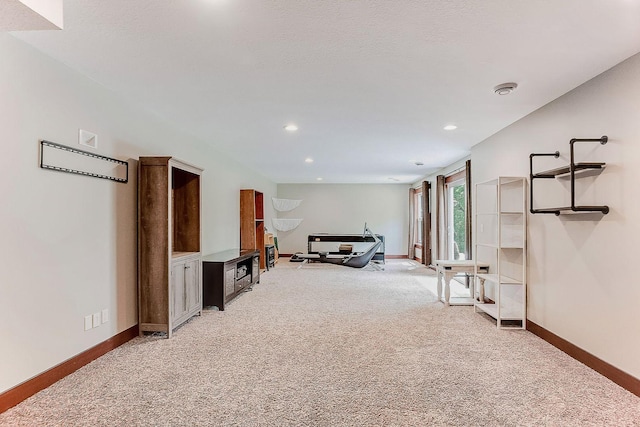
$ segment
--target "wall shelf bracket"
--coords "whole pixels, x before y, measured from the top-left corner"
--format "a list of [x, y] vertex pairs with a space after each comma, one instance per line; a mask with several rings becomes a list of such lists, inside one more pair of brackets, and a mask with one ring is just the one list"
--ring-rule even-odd
[[128, 183], [128, 162], [113, 158], [82, 150], [45, 140], [40, 140], [40, 168], [61, 172], [81, 175], [109, 180], [121, 183]]
[[[597, 142], [603, 145], [609, 141], [606, 135], [599, 138], [584, 139], [574, 138], [570, 140], [570, 164], [557, 168], [540, 172], [534, 173], [533, 168], [533, 157], [552, 157], [559, 158], [559, 151], [552, 153], [531, 153], [529, 157], [530, 175], [530, 212], [533, 214], [553, 214], [557, 216], [561, 214], [572, 213], [599, 212], [606, 215], [609, 211], [609, 207], [605, 205], [599, 206], [576, 205], [575, 196], [575, 188], [576, 172], [591, 170], [601, 171], [607, 165], [603, 162], [575, 162], [574, 147], [575, 143], [592, 143]], [[563, 176], [569, 176], [570, 180], [571, 206], [546, 208], [534, 208], [533, 202], [534, 190], [534, 181], [537, 179], [554, 179]]]

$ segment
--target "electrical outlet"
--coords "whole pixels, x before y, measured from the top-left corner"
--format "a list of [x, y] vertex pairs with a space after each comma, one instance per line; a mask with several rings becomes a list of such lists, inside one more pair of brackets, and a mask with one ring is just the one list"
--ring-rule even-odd
[[109, 321], [109, 310], [107, 309], [103, 309], [101, 315], [102, 313], [102, 323], [105, 323]]
[[93, 326], [92, 315], [88, 315], [84, 317], [84, 330], [86, 331], [92, 329]]
[[100, 313], [94, 313], [93, 316], [93, 321], [92, 323], [94, 328], [100, 326], [101, 322], [101, 317]]

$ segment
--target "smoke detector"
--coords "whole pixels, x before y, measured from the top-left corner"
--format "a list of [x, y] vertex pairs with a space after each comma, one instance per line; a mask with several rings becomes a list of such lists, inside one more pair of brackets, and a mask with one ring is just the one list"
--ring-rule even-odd
[[494, 87], [494, 93], [498, 95], [507, 95], [509, 94], [517, 88], [517, 83], [504, 83]]

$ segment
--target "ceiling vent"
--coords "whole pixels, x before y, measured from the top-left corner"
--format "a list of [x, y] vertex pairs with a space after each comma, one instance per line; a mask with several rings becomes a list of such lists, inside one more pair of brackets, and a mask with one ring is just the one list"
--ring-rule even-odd
[[498, 95], [507, 95], [509, 94], [516, 89], [518, 85], [515, 83], [505, 83], [495, 86], [494, 88], [494, 93]]

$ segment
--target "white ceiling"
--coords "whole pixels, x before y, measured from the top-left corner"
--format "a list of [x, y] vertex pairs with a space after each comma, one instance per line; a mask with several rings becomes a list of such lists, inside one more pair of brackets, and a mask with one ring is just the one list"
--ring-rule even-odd
[[[640, 51], [640, 0], [221, 0], [64, 0], [64, 30], [16, 32], [12, 34], [166, 120], [279, 183], [309, 183], [321, 176], [326, 183], [374, 183], [413, 182], [468, 155], [472, 146], [529, 113]], [[494, 85], [514, 81], [520, 86], [508, 97], [493, 94]], [[294, 122], [300, 129], [294, 133], [285, 132], [283, 125]], [[447, 123], [459, 126], [453, 131], [442, 130]], [[304, 162], [306, 156], [315, 159], [310, 165]]]
[[0, 0], [0, 31], [46, 30], [56, 30], [62, 28], [63, 24], [63, 5], [62, 0]]

